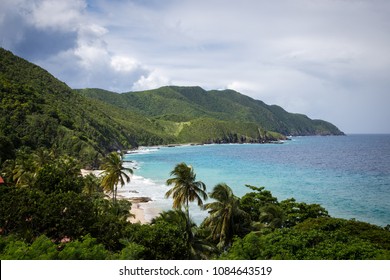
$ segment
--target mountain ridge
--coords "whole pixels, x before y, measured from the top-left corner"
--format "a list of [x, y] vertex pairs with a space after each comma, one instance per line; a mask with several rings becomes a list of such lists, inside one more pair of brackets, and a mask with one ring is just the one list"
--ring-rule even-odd
[[103, 156], [113, 150], [126, 150], [140, 146], [182, 143], [263, 143], [286, 138], [282, 135], [343, 134], [336, 127], [323, 121], [314, 121], [303, 115], [296, 115], [288, 113], [281, 107], [266, 104], [231, 90], [219, 91], [207, 91], [199, 87], [188, 87], [168, 86], [153, 90], [120, 94], [100, 89], [72, 89], [44, 69], [21, 58], [0, 47], [0, 164], [6, 160], [15, 157], [16, 152], [21, 149], [34, 150], [41, 148], [54, 149], [59, 153], [72, 155], [82, 159], [83, 163], [92, 165], [96, 167]]
[[141, 114], [149, 117], [162, 118], [168, 118], [175, 115], [177, 120], [181, 118], [186, 121], [190, 118], [195, 118], [207, 116], [222, 121], [237, 121], [255, 123], [260, 127], [266, 130], [273, 131], [286, 135], [343, 135], [344, 133], [331, 123], [321, 120], [313, 120], [303, 114], [291, 113], [286, 111], [281, 107], [277, 105], [268, 105], [261, 101], [242, 94], [233, 90], [213, 90], [207, 91], [197, 86], [192, 87], [170, 86], [165, 86], [153, 90], [119, 93], [112, 92], [99, 89], [79, 89], [78, 91], [85, 96], [105, 102], [119, 107], [126, 110], [135, 110]]

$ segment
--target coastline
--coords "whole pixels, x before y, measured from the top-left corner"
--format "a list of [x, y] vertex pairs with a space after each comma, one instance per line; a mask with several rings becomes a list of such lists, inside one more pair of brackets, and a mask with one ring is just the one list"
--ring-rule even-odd
[[240, 144], [281, 144], [285, 141], [291, 140], [292, 136], [290, 136], [282, 139], [259, 142], [253, 141], [255, 142], [226, 142], [222, 141], [218, 142], [196, 143], [195, 142], [185, 143], [181, 143], [163, 144], [159, 145], [143, 146], [139, 146], [132, 149], [126, 150], [122, 150], [121, 152], [125, 155], [138, 154], [148, 150], [151, 149], [169, 148], [182, 147], [198, 146], [219, 145]]
[[146, 224], [150, 224], [152, 220], [160, 214], [160, 210], [157, 208], [153, 207], [148, 203], [132, 203], [131, 211], [129, 212], [135, 216], [128, 219], [129, 222], [134, 223]]
[[135, 223], [148, 224], [152, 221], [152, 219], [156, 217], [160, 214], [160, 210], [156, 207], [154, 207], [153, 202], [153, 200], [149, 197], [127, 197], [122, 194], [118, 194], [117, 197], [119, 199], [124, 199], [130, 201], [132, 204], [130, 211], [130, 213], [135, 216], [128, 219], [131, 223]]
[[[160, 214], [161, 210], [153, 205], [153, 201], [151, 197], [141, 196], [128, 196], [123, 194], [131, 192], [135, 194], [139, 192], [120, 189], [119, 188], [117, 198], [120, 199], [124, 199], [130, 201], [132, 204], [130, 212], [135, 217], [131, 217], [127, 220], [132, 223], [149, 224], [153, 218], [157, 217]], [[98, 177], [102, 175], [103, 170], [97, 170], [81, 169], [80, 171], [82, 176], [84, 177], [90, 174], [92, 174]]]

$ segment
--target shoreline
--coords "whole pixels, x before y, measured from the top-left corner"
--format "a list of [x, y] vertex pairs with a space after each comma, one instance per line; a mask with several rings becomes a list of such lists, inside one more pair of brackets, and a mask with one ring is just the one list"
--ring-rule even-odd
[[153, 205], [153, 200], [149, 197], [127, 197], [123, 195], [119, 194], [117, 196], [118, 199], [122, 199], [127, 200], [132, 203], [132, 205], [130, 210], [130, 214], [134, 215], [134, 217], [129, 217], [128, 220], [129, 222], [134, 223], [146, 224], [150, 224], [151, 220], [159, 215], [161, 211]]
[[240, 144], [244, 145], [245, 144], [280, 144], [280, 142], [291, 140], [290, 138], [285, 138], [287, 139], [273, 140], [262, 142], [221, 142], [199, 143], [179, 143], [155, 145], [147, 146], [139, 146], [128, 150], [124, 150], [120, 151], [125, 155], [130, 154], [135, 154], [143, 150], [151, 149], [170, 148], [181, 147], [198, 146], [219, 145]]
[[150, 224], [153, 219], [159, 216], [159, 215], [161, 211], [158, 209], [147, 203], [133, 203], [132, 201], [132, 206], [130, 212], [130, 213], [134, 215], [134, 217], [131, 217], [127, 220], [132, 223], [139, 223], [143, 225], [146, 224]]
[[[127, 200], [131, 202], [132, 204], [130, 212], [135, 217], [128, 217], [128, 221], [132, 223], [150, 224], [151, 220], [159, 215], [161, 211], [161, 209], [154, 207], [152, 198], [145, 196], [133, 196], [135, 197], [124, 196], [119, 189], [118, 193], [117, 198]], [[92, 174], [98, 177], [102, 175], [103, 170], [97, 170], [81, 169], [80, 172], [83, 177], [88, 176], [86, 175]], [[137, 193], [139, 192], [134, 192]]]

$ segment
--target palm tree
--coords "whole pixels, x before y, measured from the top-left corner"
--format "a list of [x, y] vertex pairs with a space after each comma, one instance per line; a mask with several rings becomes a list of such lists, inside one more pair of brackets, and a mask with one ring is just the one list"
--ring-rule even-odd
[[88, 196], [92, 196], [94, 194], [98, 193], [102, 193], [101, 180], [102, 179], [93, 174], [87, 174], [83, 179], [84, 183], [83, 192], [87, 194]]
[[213, 190], [210, 194], [210, 197], [216, 201], [206, 204], [205, 206], [210, 215], [205, 220], [203, 224], [211, 229], [211, 238], [216, 241], [218, 241], [218, 248], [226, 248], [232, 241], [234, 235], [243, 231], [242, 227], [249, 219], [249, 214], [239, 208], [239, 199], [233, 193], [230, 187], [224, 183], [222, 183], [215, 186]]
[[209, 255], [215, 252], [215, 248], [210, 244], [203, 238], [198, 234], [199, 230], [195, 222], [192, 221], [192, 219], [188, 218], [187, 214], [180, 209], [164, 211], [157, 217], [151, 220], [151, 224], [155, 224], [161, 221], [174, 225], [178, 226], [187, 236], [187, 243], [189, 254], [190, 259], [207, 259]]
[[56, 159], [50, 151], [44, 148], [38, 148], [32, 155], [32, 157], [33, 163], [36, 169], [38, 169], [44, 166], [44, 165], [52, 163]]
[[24, 157], [26, 158], [21, 157], [16, 159], [13, 171], [13, 176], [12, 178], [15, 183], [16, 186], [21, 187], [32, 187], [35, 181], [36, 173], [36, 168], [31, 159], [31, 157]]
[[285, 219], [283, 210], [278, 206], [273, 204], [269, 204], [262, 208], [262, 211], [259, 218], [260, 222], [265, 223], [266, 226], [272, 228], [281, 228], [283, 225]]
[[175, 185], [170, 190], [166, 192], [165, 197], [167, 198], [172, 195], [173, 201], [173, 208], [177, 209], [181, 209], [183, 205], [189, 221], [189, 202], [197, 201], [198, 206], [203, 207], [203, 200], [207, 200], [206, 185], [200, 181], [196, 181], [196, 175], [194, 172], [192, 167], [184, 163], [178, 163], [170, 174], [174, 178], [171, 178], [166, 181], [167, 185]]
[[104, 190], [113, 193], [113, 202], [116, 202], [118, 184], [120, 184], [122, 188], [124, 184], [130, 182], [130, 176], [126, 172], [133, 174], [133, 170], [130, 168], [123, 167], [123, 162], [121, 156], [116, 152], [112, 152], [106, 156], [102, 165], [103, 170], [102, 186]]

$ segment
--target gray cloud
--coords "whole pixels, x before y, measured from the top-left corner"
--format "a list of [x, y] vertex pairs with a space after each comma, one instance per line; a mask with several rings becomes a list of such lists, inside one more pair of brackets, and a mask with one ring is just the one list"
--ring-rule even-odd
[[110, 50], [110, 46], [105, 40], [105, 35], [110, 31], [100, 24], [99, 20], [96, 21], [88, 16], [87, 3], [82, 0], [72, 0], [59, 2], [52, 0], [38, 0], [34, 1], [18, 0], [14, 2], [5, 0], [3, 13], [0, 12], [0, 34], [2, 38], [2, 45], [19, 55], [36, 63], [47, 69], [56, 76], [75, 88], [90, 87], [98, 87], [120, 91], [131, 88], [139, 80], [149, 76], [153, 71], [142, 65], [133, 57], [126, 54], [117, 53]]

